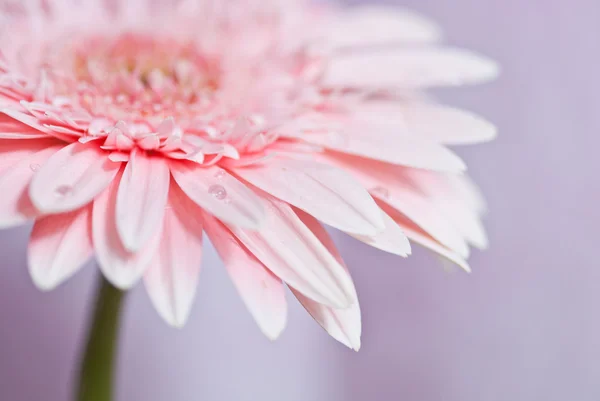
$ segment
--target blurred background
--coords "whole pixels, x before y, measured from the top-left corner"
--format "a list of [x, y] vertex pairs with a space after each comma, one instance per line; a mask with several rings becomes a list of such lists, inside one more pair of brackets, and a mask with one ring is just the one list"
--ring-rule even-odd
[[[357, 355], [331, 339], [296, 305], [292, 305], [288, 328], [280, 340], [273, 344], [263, 337], [248, 314], [212, 250], [207, 251], [198, 296], [188, 325], [181, 331], [167, 327], [154, 312], [142, 286], [128, 295], [118, 374], [118, 400], [237, 401], [357, 401], [370, 400], [463, 401], [600, 400], [600, 384], [600, 270], [598, 265], [599, 215], [600, 80], [599, 75], [600, 2], [596, 0], [399, 0], [386, 2], [413, 8], [435, 19], [445, 29], [449, 43], [485, 53], [503, 65], [503, 79], [491, 85], [441, 93], [446, 102], [478, 112], [497, 124], [501, 134], [495, 143], [459, 150], [489, 200], [488, 226], [492, 249], [472, 256], [473, 275], [444, 270], [437, 258], [419, 249], [407, 260], [386, 255], [340, 235], [335, 237], [356, 280], [363, 310], [363, 348]], [[25, 264], [27, 229], [0, 231], [0, 400], [64, 401], [70, 395], [72, 371], [85, 334], [88, 302], [94, 291], [95, 269], [91, 266], [53, 293], [39, 293], [30, 282]]]

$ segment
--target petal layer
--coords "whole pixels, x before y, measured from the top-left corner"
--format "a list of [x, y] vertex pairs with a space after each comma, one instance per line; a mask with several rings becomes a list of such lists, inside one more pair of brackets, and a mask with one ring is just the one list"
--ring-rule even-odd
[[244, 246], [237, 239], [228, 229], [213, 217], [206, 215], [205, 220], [205, 229], [211, 241], [224, 263], [228, 273], [237, 290], [262, 332], [271, 340], [277, 339], [285, 328], [287, 317], [287, 306], [283, 282], [270, 271]]
[[385, 227], [380, 209], [369, 194], [354, 178], [337, 168], [307, 160], [297, 160], [278, 158], [269, 160], [263, 164], [252, 165], [248, 167], [235, 169], [235, 173], [252, 184], [276, 197], [301, 209], [314, 216], [320, 221], [346, 232], [364, 235], [375, 235]]
[[108, 186], [118, 172], [120, 165], [109, 160], [107, 154], [96, 147], [94, 143], [83, 144], [76, 142], [69, 145], [52, 155], [34, 176], [29, 189], [31, 199], [36, 208], [45, 213], [60, 213], [76, 209], [89, 203]]
[[171, 325], [177, 327], [183, 327], [190, 313], [196, 292], [202, 257], [202, 231], [203, 225], [201, 217], [202, 212], [173, 182], [169, 195], [168, 205], [164, 215], [164, 220], [162, 234], [157, 250], [144, 276], [145, 286], [152, 301], [160, 316]]
[[108, 280], [116, 287], [124, 290], [132, 287], [142, 276], [155, 254], [160, 236], [157, 235], [149, 241], [143, 249], [136, 253], [132, 253], [126, 250], [120, 240], [116, 223], [116, 202], [118, 189], [122, 174], [122, 170], [105, 191], [94, 200], [92, 218], [92, 235], [94, 247], [100, 268]]
[[345, 270], [316, 237], [296, 215], [289, 205], [273, 198], [265, 199], [266, 216], [265, 221], [258, 231], [253, 231], [230, 225], [230, 229], [243, 244], [270, 270], [284, 281], [315, 301], [332, 306], [342, 308], [350, 306], [355, 300], [355, 293], [352, 281]]
[[91, 224], [90, 207], [87, 206], [78, 210], [64, 214], [47, 216], [37, 220], [33, 228], [28, 249], [28, 260], [29, 270], [34, 283], [40, 290], [51, 290], [69, 278], [91, 258], [93, 253], [90, 222]]
[[116, 210], [116, 221], [119, 234], [124, 247], [131, 252], [139, 250], [156, 234], [165, 213], [169, 192], [170, 174], [168, 164], [162, 157], [150, 156], [142, 152], [132, 152], [122, 177], [118, 192]]
[[198, 205], [218, 218], [225, 222], [249, 228], [257, 228], [265, 216], [262, 203], [256, 194], [234, 177], [224, 170], [218, 167], [201, 167], [191, 162], [172, 161], [170, 165], [173, 177], [182, 190]]
[[[298, 300], [311, 315], [333, 338], [356, 351], [360, 350], [362, 329], [361, 322], [361, 310], [356, 296], [356, 302], [346, 309], [336, 309], [319, 303], [305, 296], [296, 290], [292, 288], [292, 291]], [[348, 271], [344, 263], [332, 240], [316, 219], [309, 215], [301, 211], [297, 211], [299, 217], [343, 267]]]

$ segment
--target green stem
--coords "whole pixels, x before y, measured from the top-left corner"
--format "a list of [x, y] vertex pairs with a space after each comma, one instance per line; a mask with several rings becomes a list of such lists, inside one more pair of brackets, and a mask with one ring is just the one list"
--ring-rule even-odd
[[112, 401], [114, 361], [118, 336], [120, 312], [124, 293], [111, 285], [105, 278], [101, 277], [95, 301], [95, 309], [88, 334], [87, 343], [80, 366], [78, 386], [75, 401]]

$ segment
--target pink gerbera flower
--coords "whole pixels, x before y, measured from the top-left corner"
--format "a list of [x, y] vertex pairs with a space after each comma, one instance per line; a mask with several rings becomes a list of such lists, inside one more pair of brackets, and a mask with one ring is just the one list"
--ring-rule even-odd
[[36, 285], [45, 291], [56, 287], [94, 256], [106, 278], [119, 289], [129, 289], [142, 278], [156, 309], [169, 324], [182, 326], [189, 314], [200, 270], [204, 232], [214, 245], [240, 294], [262, 331], [270, 338], [277, 338], [287, 321], [284, 289], [287, 285], [308, 311], [334, 338], [357, 350], [360, 345], [360, 313], [354, 285], [346, 268], [321, 222], [377, 248], [403, 256], [411, 253], [407, 237], [466, 268], [470, 245], [486, 247], [486, 238], [479, 219], [484, 206], [475, 189], [462, 174], [466, 165], [445, 146], [490, 140], [496, 133], [489, 123], [469, 113], [438, 105], [421, 94], [424, 88], [479, 83], [496, 77], [496, 64], [472, 53], [439, 46], [440, 32], [432, 23], [406, 11], [374, 5], [343, 10], [298, 0], [123, 1], [113, 6], [101, 0], [14, 1], [0, 1], [2, 17], [0, 79], [0, 227], [9, 227], [35, 219], [29, 247], [29, 269]]

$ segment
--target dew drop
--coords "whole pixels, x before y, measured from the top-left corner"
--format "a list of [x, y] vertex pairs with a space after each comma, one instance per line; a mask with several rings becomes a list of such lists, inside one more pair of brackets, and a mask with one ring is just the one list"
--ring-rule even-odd
[[216, 172], [214, 176], [215, 178], [220, 180], [221, 179], [225, 177], [225, 172], [222, 170], [220, 170]]
[[29, 167], [30, 167], [31, 171], [35, 172], [39, 171], [39, 170], [41, 167], [41, 165], [36, 163], [31, 163]]
[[67, 185], [63, 185], [58, 187], [57, 187], [55, 191], [57, 196], [65, 196], [70, 194], [72, 190], [72, 187]]
[[227, 192], [223, 186], [219, 185], [213, 185], [209, 188], [208, 192], [214, 197], [219, 200], [226, 200], [227, 196]]
[[388, 189], [387, 189], [383, 187], [379, 186], [372, 189], [371, 190], [372, 193], [376, 195], [380, 196], [384, 198], [388, 198], [390, 197], [390, 193]]

